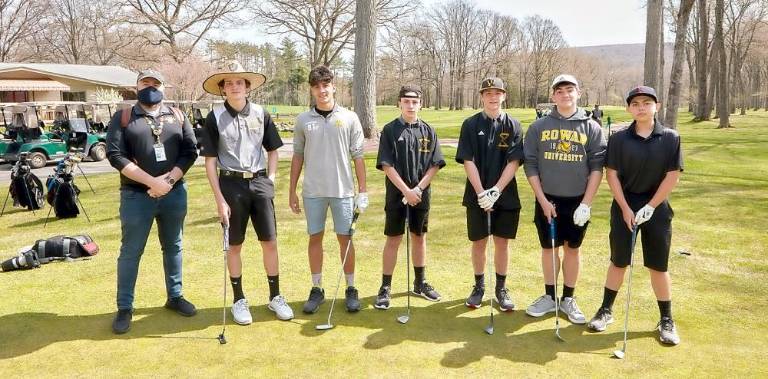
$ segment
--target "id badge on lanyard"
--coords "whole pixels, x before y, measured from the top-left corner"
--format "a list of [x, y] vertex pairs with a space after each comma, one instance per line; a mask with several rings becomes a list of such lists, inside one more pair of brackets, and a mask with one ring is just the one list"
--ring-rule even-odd
[[156, 162], [161, 162], [166, 161], [167, 158], [164, 146], [160, 141], [160, 136], [162, 132], [164, 124], [161, 118], [159, 125], [147, 119], [148, 123], [151, 128], [156, 141], [153, 146]]
[[163, 144], [158, 142], [158, 143], [154, 144], [153, 146], [156, 162], [161, 162], [166, 161], [166, 154], [165, 149]]

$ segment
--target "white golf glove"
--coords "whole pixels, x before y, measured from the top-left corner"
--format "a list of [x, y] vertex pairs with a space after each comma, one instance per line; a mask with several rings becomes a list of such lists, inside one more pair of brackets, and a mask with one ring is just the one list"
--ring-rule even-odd
[[655, 210], [655, 208], [647, 204], [643, 207], [636, 213], [635, 218], [635, 224], [639, 226], [641, 224], [651, 219], [653, 214]]
[[591, 216], [591, 208], [587, 204], [581, 203], [574, 212], [573, 216], [573, 220], [574, 224], [581, 227], [585, 225], [589, 220]]
[[500, 196], [500, 190], [495, 186], [478, 194], [478, 204], [483, 210], [487, 211], [493, 208], [493, 206]]
[[423, 191], [418, 185], [411, 189], [414, 193], [420, 197], [422, 196]]
[[361, 192], [356, 196], [355, 201], [355, 205], [361, 213], [365, 211], [368, 206], [369, 202], [368, 200], [368, 196], [366, 192]]

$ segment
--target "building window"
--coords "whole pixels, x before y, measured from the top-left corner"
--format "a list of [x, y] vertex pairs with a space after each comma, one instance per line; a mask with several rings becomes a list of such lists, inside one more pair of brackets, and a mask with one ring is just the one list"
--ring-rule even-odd
[[62, 97], [63, 101], [85, 101], [86, 97], [84, 92], [62, 92]]
[[0, 102], [7, 103], [11, 103], [24, 102], [28, 101], [27, 91], [0, 91]]

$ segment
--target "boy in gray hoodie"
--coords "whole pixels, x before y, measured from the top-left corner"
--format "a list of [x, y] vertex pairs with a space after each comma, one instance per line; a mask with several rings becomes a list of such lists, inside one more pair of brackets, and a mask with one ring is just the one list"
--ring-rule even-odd
[[[579, 248], [583, 240], [591, 213], [591, 204], [601, 181], [606, 145], [600, 126], [586, 115], [585, 111], [577, 106], [580, 90], [576, 78], [570, 75], [559, 75], [552, 82], [552, 100], [556, 105], [548, 116], [535, 121], [528, 129], [524, 140], [525, 172], [536, 198], [534, 220], [542, 249], [541, 260], [545, 283], [545, 293], [526, 309], [528, 316], [539, 317], [554, 311], [558, 307], [572, 323], [583, 324], [587, 321], [573, 297], [580, 266]], [[556, 277], [561, 265], [564, 279], [563, 294], [558, 300], [556, 290]], [[561, 246], [563, 250], [562, 263], [556, 250], [554, 255], [551, 250]], [[552, 246], [550, 227], [554, 222], [555, 246]]]

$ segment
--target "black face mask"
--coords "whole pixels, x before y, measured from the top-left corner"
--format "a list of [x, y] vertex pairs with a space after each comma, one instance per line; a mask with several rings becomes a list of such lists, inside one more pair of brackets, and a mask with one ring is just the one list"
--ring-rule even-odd
[[143, 104], [150, 105], [154, 105], [160, 103], [163, 99], [164, 95], [163, 92], [152, 86], [149, 86], [137, 92], [138, 101]]

